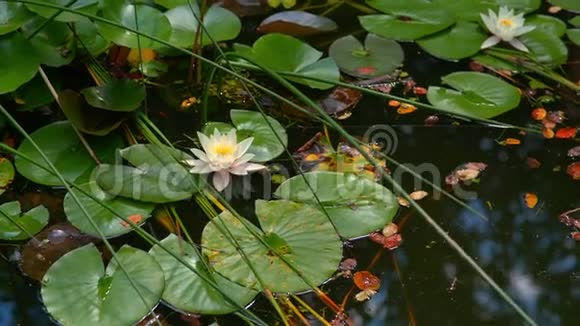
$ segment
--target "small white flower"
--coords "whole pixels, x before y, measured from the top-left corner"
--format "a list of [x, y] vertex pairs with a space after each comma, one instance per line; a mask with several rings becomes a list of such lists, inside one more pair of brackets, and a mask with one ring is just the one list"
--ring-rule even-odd
[[227, 134], [222, 134], [215, 128], [214, 133], [209, 138], [205, 135], [199, 132], [197, 134], [201, 144], [203, 151], [195, 148], [191, 149], [192, 153], [199, 159], [187, 160], [184, 162], [191, 166], [190, 173], [205, 174], [214, 172], [213, 179], [213, 185], [219, 192], [227, 187], [231, 180], [230, 174], [241, 175], [247, 175], [249, 171], [254, 171], [264, 169], [264, 165], [247, 162], [254, 157], [254, 154], [246, 153], [253, 141], [253, 137], [248, 138], [237, 144], [236, 131], [235, 129], [230, 130]]
[[512, 46], [521, 51], [528, 52], [526, 47], [517, 37], [529, 32], [535, 28], [535, 26], [524, 26], [523, 12], [515, 16], [513, 9], [509, 9], [504, 6], [500, 6], [498, 15], [489, 8], [488, 15], [480, 14], [481, 17], [486, 27], [493, 35], [484, 41], [480, 48], [483, 49], [491, 47], [502, 41], [508, 42]]

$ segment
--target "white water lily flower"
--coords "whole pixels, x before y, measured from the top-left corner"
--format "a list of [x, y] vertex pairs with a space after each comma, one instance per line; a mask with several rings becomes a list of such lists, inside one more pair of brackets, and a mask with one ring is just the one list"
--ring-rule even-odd
[[517, 37], [529, 32], [535, 28], [535, 26], [524, 26], [523, 12], [515, 16], [513, 9], [509, 9], [504, 6], [500, 6], [498, 15], [489, 8], [488, 15], [480, 14], [481, 17], [486, 27], [493, 35], [484, 41], [480, 48], [483, 49], [491, 47], [502, 41], [508, 42], [512, 46], [521, 51], [528, 52], [528, 50], [522, 42], [515, 37]]
[[190, 173], [205, 174], [214, 172], [213, 179], [213, 185], [219, 192], [227, 187], [231, 180], [230, 174], [241, 175], [247, 175], [249, 172], [264, 169], [264, 165], [247, 162], [254, 157], [254, 154], [246, 153], [253, 141], [253, 137], [249, 137], [238, 144], [235, 129], [230, 130], [227, 134], [223, 134], [214, 128], [214, 133], [209, 137], [199, 132], [197, 134], [202, 146], [203, 151], [195, 148], [191, 149], [192, 153], [199, 159], [190, 160], [186, 160], [185, 163], [191, 166]]

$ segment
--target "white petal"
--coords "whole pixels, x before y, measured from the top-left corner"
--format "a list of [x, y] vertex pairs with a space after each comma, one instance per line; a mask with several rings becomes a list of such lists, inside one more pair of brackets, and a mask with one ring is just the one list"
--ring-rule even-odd
[[191, 150], [194, 155], [198, 158], [203, 161], [208, 161], [206, 154], [202, 151], [198, 149], [194, 148], [191, 149]]
[[237, 143], [236, 130], [235, 128], [232, 128], [228, 133], [226, 137], [227, 137], [228, 141], [234, 144], [236, 144]]
[[252, 163], [245, 163], [244, 165], [244, 169], [247, 171], [254, 171], [261, 170], [266, 168], [266, 166], [260, 164]]
[[245, 167], [245, 165], [239, 165], [241, 166], [233, 167], [232, 167], [228, 169], [229, 173], [237, 175], [247, 175], [248, 173], [248, 172]]
[[212, 172], [213, 170], [211, 166], [211, 165], [205, 163], [194, 166], [191, 170], [190, 168], [190, 173], [202, 174], [206, 174]]
[[491, 19], [491, 17], [489, 17], [483, 14], [480, 14], [480, 16], [484, 24], [489, 31], [493, 33], [493, 32], [495, 29], [495, 24]]
[[248, 137], [250, 138], [245, 139], [236, 146], [236, 148], [235, 157], [238, 158], [245, 154], [251, 145], [254, 139], [253, 137]]
[[526, 52], [530, 52], [529, 51], [525, 45], [519, 40], [518, 39], [514, 39], [509, 42], [510, 46], [511, 45], [515, 48], [519, 50], [528, 53]]
[[531, 31], [535, 29], [535, 26], [527, 25], [529, 26], [524, 26], [519, 28], [515, 30], [514, 35], [515, 37], [520, 36]]
[[[210, 139], [205, 135], [203, 133], [197, 132], [198, 138], [204, 151], [207, 153], [210, 146], [209, 147], [210, 141]], [[217, 130], [216, 128], [215, 130]]]
[[240, 158], [236, 159], [233, 165], [235, 167], [237, 166], [245, 163], [252, 159], [255, 155], [251, 153], [247, 153], [243, 155]]
[[500, 38], [494, 35], [490, 37], [483, 42], [480, 48], [483, 49], [485, 49], [493, 46], [499, 43], [500, 42]]
[[227, 187], [230, 182], [231, 178], [229, 172], [222, 170], [223, 171], [218, 171], [214, 173], [213, 178], [213, 184], [215, 188], [219, 191], [221, 191]]

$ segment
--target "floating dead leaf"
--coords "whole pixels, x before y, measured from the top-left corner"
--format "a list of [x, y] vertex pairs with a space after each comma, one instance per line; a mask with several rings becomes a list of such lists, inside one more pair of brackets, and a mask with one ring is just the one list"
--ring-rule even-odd
[[400, 205], [406, 207], [410, 207], [410, 203], [404, 198], [399, 196], [398, 195], [397, 200], [399, 204]]
[[141, 63], [146, 63], [155, 60], [156, 56], [156, 52], [152, 49], [141, 49], [140, 53], [138, 49], [131, 49], [128, 55], [127, 56], [127, 60], [130, 65], [134, 67], [138, 66]]
[[576, 146], [568, 150], [567, 155], [572, 158], [580, 156], [580, 146]]
[[419, 190], [420, 191], [415, 191], [409, 194], [410, 198], [416, 201], [420, 200], [424, 198], [429, 195], [429, 193], [425, 191]]
[[561, 7], [557, 6], [551, 6], [548, 8], [548, 12], [552, 14], [555, 14], [561, 11], [562, 9]]
[[568, 226], [575, 227], [573, 228], [580, 229], [580, 208], [575, 208], [562, 213], [558, 217], [560, 222]]
[[561, 123], [565, 121], [567, 119], [564, 111], [559, 110], [557, 111], [550, 111], [548, 114], [548, 118], [549, 120], [554, 122], [555, 123]]
[[381, 284], [380, 279], [369, 271], [359, 271], [354, 274], [353, 279], [354, 283], [359, 289], [364, 290], [370, 289], [375, 291], [379, 289]]
[[526, 192], [524, 196], [524, 199], [527, 207], [529, 208], [533, 208], [537, 205], [538, 201], [538, 198], [536, 194], [532, 193]]
[[348, 278], [352, 277], [352, 271], [356, 269], [357, 265], [357, 260], [354, 258], [347, 258], [342, 260], [339, 266], [339, 270], [342, 272], [344, 277]]
[[508, 145], [517, 145], [521, 144], [521, 141], [519, 139], [513, 138], [507, 138], [504, 140], [499, 142], [499, 144], [503, 146]]
[[531, 113], [532, 119], [539, 121], [543, 120], [547, 115], [547, 111], [543, 108], [535, 108]]
[[526, 160], [526, 163], [528, 167], [532, 169], [536, 169], [540, 167], [541, 166], [541, 162], [534, 158], [530, 157], [529, 156]]
[[555, 134], [553, 130], [548, 128], [544, 128], [542, 134], [543, 132], [543, 136], [547, 139], [553, 139]]
[[544, 119], [543, 118], [542, 123], [545, 129], [549, 129], [551, 130], [555, 128], [556, 127], [556, 123], [548, 119]]
[[427, 126], [432, 126], [438, 124], [440, 119], [439, 118], [437, 115], [430, 115], [432, 116], [428, 116], [424, 121], [424, 124]]
[[401, 103], [401, 104], [397, 110], [397, 113], [402, 115], [407, 114], [409, 114], [416, 111], [417, 109], [417, 107], [411, 104], [403, 103]]
[[420, 96], [421, 95], [425, 95], [427, 93], [427, 89], [423, 87], [414, 87], [413, 89], [413, 93], [416, 95]]
[[452, 172], [447, 176], [445, 180], [447, 185], [453, 185], [458, 184], [461, 180], [461, 182], [470, 181], [479, 177], [480, 173], [487, 168], [487, 164], [480, 162], [469, 162], [459, 166]]
[[72, 250], [92, 242], [99, 240], [82, 233], [70, 224], [57, 224], [45, 229], [34, 237], [22, 248], [20, 258], [18, 263], [21, 270], [24, 274], [33, 279], [40, 281], [50, 266], [62, 256]]
[[580, 232], [571, 232], [570, 235], [572, 239], [576, 241], [580, 241]]
[[576, 136], [577, 130], [575, 127], [564, 127], [566, 128], [561, 128], [556, 131], [555, 136], [556, 138], [563, 139], [568, 139], [573, 138]]
[[261, 22], [257, 29], [261, 33], [280, 33], [288, 35], [300, 37], [335, 31], [338, 27], [334, 21], [326, 17], [313, 14], [308, 12], [295, 10], [291, 11], [284, 11], [278, 12], [268, 17]]
[[580, 180], [580, 162], [574, 162], [567, 166], [566, 173], [571, 176], [573, 180]]
[[400, 106], [401, 104], [402, 103], [396, 100], [390, 100], [388, 103], [389, 106], [391, 107], [395, 107], [395, 108]]
[[317, 101], [320, 106], [330, 115], [340, 120], [350, 117], [354, 108], [358, 103], [362, 97], [362, 93], [360, 91], [344, 87], [336, 87], [331, 93], [321, 100]]
[[390, 223], [386, 225], [385, 226], [382, 230], [382, 233], [384, 237], [389, 237], [398, 233], [398, 229], [399, 231], [397, 224], [393, 223]]
[[386, 237], [380, 232], [374, 232], [369, 235], [369, 239], [374, 242], [383, 246], [383, 248], [390, 249], [388, 250], [393, 250], [399, 247], [402, 242], [402, 237], [401, 235], [397, 233], [388, 237]]

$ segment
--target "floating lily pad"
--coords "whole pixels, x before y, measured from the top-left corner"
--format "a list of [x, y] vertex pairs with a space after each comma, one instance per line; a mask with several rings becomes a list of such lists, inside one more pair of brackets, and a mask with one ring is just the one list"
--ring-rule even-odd
[[[119, 262], [113, 258], [105, 270], [100, 253], [94, 245], [90, 244], [65, 254], [51, 266], [43, 278], [41, 292], [43, 301], [48, 312], [62, 325], [124, 326], [135, 324], [152, 310], [159, 301], [164, 287], [164, 276], [160, 266], [153, 258], [144, 251], [125, 245], [116, 254]], [[119, 268], [120, 263], [124, 269]]]
[[478, 22], [481, 18], [480, 17], [480, 13], [487, 13], [488, 8], [494, 8], [493, 3], [485, 1], [477, 0], [433, 0], [432, 3], [436, 6], [444, 8], [455, 15], [458, 20]]
[[278, 12], [268, 17], [261, 22], [257, 29], [261, 33], [280, 33], [288, 35], [300, 37], [335, 31], [338, 27], [334, 21], [326, 17], [317, 15], [303, 11], [295, 11], [291, 10]]
[[398, 210], [398, 204], [395, 197], [390, 190], [371, 180], [351, 174], [321, 171], [305, 173], [304, 178], [300, 175], [294, 177], [281, 184], [274, 194], [281, 198], [306, 203], [318, 208], [315, 196], [310, 190], [305, 180], [307, 180], [337, 229], [339, 234], [346, 238], [352, 238], [368, 234], [381, 228], [392, 221]]
[[147, 144], [140, 144], [131, 146], [122, 150], [121, 155], [136, 167], [103, 164], [98, 167], [95, 173], [97, 183], [103, 190], [112, 195], [135, 199], [139, 201], [155, 203], [167, 203], [187, 199], [199, 190], [201, 186], [199, 176], [190, 174], [188, 170], [181, 161], [193, 159], [192, 157], [184, 152], [163, 145]]
[[549, 2], [553, 5], [558, 6], [566, 10], [574, 12], [580, 13], [580, 3], [576, 0], [549, 0]]
[[369, 0], [366, 4], [386, 14], [379, 14], [359, 16], [359, 20], [364, 29], [370, 32], [389, 39], [402, 40], [414, 40], [434, 33], [444, 29], [456, 22], [454, 15], [444, 8], [425, 0]]
[[[141, 33], [158, 38], [165, 41], [169, 40], [172, 30], [170, 22], [165, 15], [155, 8], [142, 4], [133, 5], [128, 2], [115, 0], [104, 0], [102, 14], [104, 18], [111, 20], [125, 27], [140, 31]], [[97, 22], [102, 36], [106, 39], [117, 44], [132, 48], [157, 48], [165, 46], [158, 42], [124, 29], [103, 23]]]
[[[19, 87], [13, 94], [14, 100], [18, 105], [17, 108], [20, 111], [33, 111], [33, 110], [53, 102], [54, 98], [41, 76], [38, 73], [32, 80]], [[60, 74], [56, 73], [51, 73], [45, 70], [51, 83], [55, 90], [59, 91], [61, 87], [61, 83]]]
[[[73, 181], [80, 176], [92, 170], [97, 165], [85, 149], [79, 139], [77, 135], [68, 121], [62, 121], [53, 123], [39, 129], [31, 134], [32, 138], [43, 151], [64, 177], [66, 180]], [[18, 156], [15, 157], [15, 166], [18, 172], [28, 179], [39, 184], [51, 186], [61, 186], [62, 184], [59, 178], [39, 167], [25, 160]], [[115, 136], [108, 136], [95, 139], [88, 138], [89, 143], [96, 154], [102, 162], [108, 162], [113, 160], [115, 149], [122, 146], [122, 138]], [[28, 140], [23, 141], [18, 150], [42, 166], [50, 170], [42, 157]]]
[[3, 157], [0, 157], [0, 195], [4, 193], [6, 190], [11, 184], [14, 178], [15, 173], [14, 168], [10, 160], [7, 159]]
[[[284, 200], [270, 201], [256, 200], [256, 213], [261, 226], [261, 230], [245, 219], [244, 224], [259, 235], [263, 241], [256, 239], [240, 221], [226, 211], [215, 218], [205, 227], [202, 236], [203, 254], [207, 256], [210, 264], [216, 271], [230, 280], [245, 286], [259, 290], [267, 289], [273, 292], [299, 292], [312, 288], [307, 283], [282, 261], [281, 256], [296, 268], [313, 287], [325, 282], [336, 270], [342, 255], [342, 243], [327, 218], [317, 209], [308, 205]], [[253, 272], [228, 239], [220, 230], [227, 227], [262, 280], [264, 289], [257, 281]], [[262, 241], [268, 244], [272, 249], [263, 244]]]
[[[79, 0], [71, 2], [70, 0], [44, 0], [44, 2], [55, 5], [59, 5], [64, 7], [68, 5], [68, 8], [73, 9], [76, 11], [88, 14], [94, 14], [98, 11], [99, 7], [99, 0]], [[43, 6], [31, 4], [26, 4], [27, 8], [45, 18], [51, 18], [60, 10], [53, 8]], [[82, 18], [80, 15], [69, 12], [63, 11], [54, 18], [55, 20], [65, 22], [69, 22], [76, 21]]]
[[0, 53], [2, 53], [2, 60], [0, 60], [0, 86], [0, 94], [11, 92], [17, 89], [18, 87], [32, 79], [36, 75], [40, 63], [40, 59], [31, 43], [20, 34], [15, 32], [7, 35], [0, 36]]
[[[525, 13], [536, 11], [540, 7], [542, 0], [492, 0], [491, 3], [495, 3], [496, 7], [505, 6], [511, 9], [514, 9], [517, 13], [522, 12], [527, 12]], [[495, 11], [497, 12], [497, 8]]]
[[[284, 128], [278, 121], [271, 117], [267, 116], [267, 122], [262, 116], [260, 112], [241, 110], [230, 110], [230, 117], [237, 131], [236, 133], [238, 142], [249, 137], [255, 137], [247, 152], [255, 155], [251, 161], [256, 162], [266, 162], [279, 156], [284, 150], [288, 144], [287, 134]], [[234, 128], [232, 125], [220, 122], [207, 122], [202, 131], [208, 136], [211, 136], [216, 128], [221, 134], [226, 133]], [[278, 141], [277, 134], [282, 142]]]
[[[23, 34], [28, 38], [34, 33], [37, 32], [30, 40], [36, 52], [40, 57], [41, 63], [53, 67], [58, 67], [69, 64], [74, 59], [76, 52], [76, 48], [74, 34], [68, 27], [66, 23], [55, 21], [51, 21], [47, 23], [46, 19], [37, 16], [22, 27]], [[37, 30], [42, 26], [42, 28], [38, 33]]]
[[[117, 236], [133, 231], [131, 225], [119, 218], [100, 203], [105, 204], [116, 213], [125, 218], [138, 225], [143, 224], [149, 217], [154, 208], [153, 204], [135, 201], [127, 198], [115, 197], [105, 192], [97, 185], [95, 181], [79, 185], [82, 189], [98, 199], [98, 202], [77, 189], [72, 190], [88, 213], [90, 217], [107, 239], [108, 238]], [[64, 211], [68, 220], [76, 227], [85, 233], [97, 237], [101, 236], [94, 227], [92, 223], [72, 197], [68, 192], [63, 201]]]
[[110, 42], [104, 39], [99, 32], [96, 25], [91, 21], [84, 17], [75, 23], [75, 30], [77, 37], [78, 35], [79, 42], [77, 42], [77, 48], [82, 51], [82, 50], [86, 50], [89, 54], [95, 57], [104, 52], [110, 46]]
[[[162, 267], [165, 277], [165, 289], [161, 298], [173, 307], [185, 312], [200, 314], [225, 314], [239, 310], [227, 301], [222, 294], [223, 293], [236, 302], [239, 306], [245, 307], [257, 295], [257, 291], [251, 289], [232, 282], [212, 270], [208, 271], [204, 266], [201, 258], [191, 244], [179, 239], [175, 234], [171, 234], [160, 242], [162, 246], [188, 263], [188, 267], [168, 253], [158, 245], [154, 245], [149, 252]], [[216, 289], [205, 280], [190, 270], [191, 267], [199, 273], [210, 279], [218, 286], [220, 290]]]
[[473, 60], [485, 66], [488, 66], [496, 69], [505, 70], [513, 72], [519, 72], [522, 68], [522, 67], [512, 63], [484, 53], [479, 53], [472, 57]]
[[517, 88], [498, 78], [487, 74], [475, 72], [456, 72], [442, 77], [442, 82], [450, 86], [455, 89], [444, 88], [435, 86], [429, 87], [427, 95], [429, 102], [442, 111], [480, 118], [492, 118], [510, 110], [518, 106], [520, 101], [520, 94]]
[[0, 4], [0, 35], [6, 34], [16, 30], [26, 23], [28, 20], [34, 16], [22, 3], [1, 1]]
[[346, 36], [336, 40], [332, 44], [329, 49], [329, 56], [333, 58], [342, 71], [353, 76], [363, 78], [370, 78], [387, 74], [395, 70], [403, 62], [404, 56], [403, 50], [397, 42], [383, 38], [374, 34], [368, 34], [365, 40], [364, 46], [352, 35]]
[[519, 37], [519, 38], [527, 47], [532, 57], [538, 62], [555, 66], [561, 65], [567, 62], [568, 50], [563, 41], [555, 34], [551, 32], [537, 28], [534, 30]]
[[[479, 24], [463, 21], [458, 21], [455, 25], [445, 30], [418, 40], [417, 43], [428, 53], [436, 57], [449, 60], [456, 60], [469, 57], [480, 51], [481, 45], [488, 36], [481, 28]], [[456, 45], [461, 44], [461, 46]]]
[[552, 16], [544, 15], [536, 14], [538, 15], [530, 15], [525, 18], [525, 25], [536, 26], [536, 29], [540, 29], [554, 34], [560, 37], [564, 35], [566, 31], [566, 23], [561, 20], [557, 18]]
[[49, 213], [47, 208], [41, 205], [35, 207], [24, 213], [21, 212], [21, 206], [19, 201], [13, 201], [0, 205], [0, 239], [7, 240], [23, 240], [31, 237], [47, 225], [49, 217]]
[[81, 91], [86, 101], [92, 106], [106, 110], [128, 112], [133, 111], [139, 107], [144, 99], [146, 94], [144, 86], [134, 80], [128, 79], [123, 79], [119, 80], [111, 80], [102, 85], [86, 88]]
[[572, 26], [576, 27], [580, 27], [580, 15], [578, 15], [568, 21]]
[[[203, 23], [206, 30], [200, 36], [202, 46], [233, 39], [238, 36], [241, 30], [241, 21], [234, 13], [218, 5], [213, 5], [207, 9], [207, 11], [203, 17]], [[187, 4], [175, 7], [164, 13], [172, 27], [172, 33], [169, 42], [175, 46], [191, 48], [195, 42], [198, 26], [198, 19], [201, 15], [197, 2], [193, 1], [191, 6]]]
[[25, 275], [35, 280], [40, 281], [50, 266], [63, 255], [72, 250], [79, 247], [98, 240], [82, 233], [71, 225], [67, 223], [60, 223], [46, 228], [29, 240], [26, 245], [22, 248], [18, 263], [21, 270]]
[[570, 40], [577, 46], [580, 46], [580, 29], [578, 28], [574, 28], [576, 29], [568, 29], [567, 31], [567, 35]]
[[[278, 72], [291, 72], [308, 76], [334, 81], [338, 81], [340, 76], [338, 68], [333, 60], [329, 58], [321, 59], [323, 53], [318, 51], [309, 45], [293, 37], [277, 33], [274, 33], [261, 36], [254, 44], [252, 49], [246, 46], [238, 46], [235, 48], [237, 53], [248, 56], [258, 63]], [[328, 89], [334, 85], [325, 83], [303, 79], [297, 77], [287, 78], [313, 88], [324, 89]]]
[[59, 92], [59, 98], [62, 109], [69, 121], [77, 128], [81, 131], [92, 135], [103, 136], [108, 134], [120, 126], [128, 117], [127, 115], [121, 112], [112, 112], [94, 108], [88, 105], [80, 94], [72, 90], [67, 89]]

